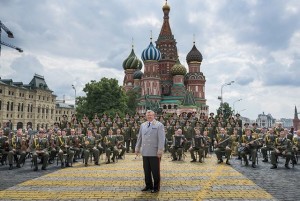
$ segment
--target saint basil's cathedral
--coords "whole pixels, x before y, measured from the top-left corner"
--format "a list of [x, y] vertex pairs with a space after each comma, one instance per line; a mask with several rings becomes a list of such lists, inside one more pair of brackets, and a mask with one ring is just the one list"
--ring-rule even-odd
[[[199, 114], [208, 115], [208, 105], [206, 105], [205, 92], [205, 77], [201, 71], [201, 63], [203, 59], [202, 55], [195, 45], [195, 42], [189, 53], [187, 54], [186, 59], [188, 66], [188, 73], [185, 66], [180, 63], [176, 45], [176, 41], [172, 32], [169, 21], [170, 6], [166, 2], [162, 9], [164, 14], [162, 27], [155, 46], [152, 42], [152, 38], [148, 47], [142, 51], [142, 61], [135, 55], [133, 48], [130, 54], [123, 62], [123, 67], [125, 74], [123, 83], [123, 87], [126, 92], [133, 90], [138, 94], [138, 102], [137, 113], [144, 113], [148, 108], [156, 111], [181, 114], [183, 112], [196, 112]], [[143, 66], [142, 62], [144, 63], [144, 72], [141, 71]]]

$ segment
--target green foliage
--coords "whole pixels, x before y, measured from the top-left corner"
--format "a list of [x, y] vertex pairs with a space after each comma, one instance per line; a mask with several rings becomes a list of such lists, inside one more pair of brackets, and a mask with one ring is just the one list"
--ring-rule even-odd
[[127, 97], [122, 88], [118, 85], [118, 81], [115, 79], [102, 78], [101, 80], [97, 82], [93, 80], [89, 83], [86, 84], [83, 90], [86, 93], [86, 97], [78, 97], [76, 103], [77, 101], [77, 107], [76, 111], [80, 119], [85, 113], [91, 120], [96, 112], [99, 115], [101, 115], [108, 112], [111, 113], [114, 111], [119, 112], [119, 114], [123, 116], [123, 115], [127, 110]]
[[137, 92], [133, 90], [130, 90], [126, 93], [127, 97], [127, 110], [126, 112], [131, 115], [134, 115], [135, 114], [138, 103], [137, 98], [138, 98], [138, 94]]
[[220, 106], [217, 110], [217, 114], [220, 115], [218, 114], [223, 113], [224, 117], [224, 119], [226, 119], [232, 114], [233, 114], [232, 110], [228, 103], [226, 102], [224, 102], [223, 105], [223, 112], [221, 112], [222, 110], [221, 104]]

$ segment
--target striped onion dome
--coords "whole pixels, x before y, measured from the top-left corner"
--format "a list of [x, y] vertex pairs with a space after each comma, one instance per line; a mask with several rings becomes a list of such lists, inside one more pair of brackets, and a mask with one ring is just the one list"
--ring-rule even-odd
[[150, 60], [154, 60], [159, 61], [161, 58], [161, 54], [159, 50], [155, 47], [154, 46], [152, 42], [151, 41], [149, 45], [142, 53], [142, 60], [145, 61]]
[[133, 48], [130, 54], [123, 62], [123, 68], [124, 70], [129, 69], [142, 69], [142, 63], [140, 59], [138, 59], [138, 58], [135, 54]]
[[195, 62], [202, 62], [203, 58], [202, 55], [198, 49], [196, 48], [195, 43], [194, 44], [190, 52], [187, 54], [186, 59], [187, 63], [193, 62], [197, 61]]
[[171, 73], [173, 76], [176, 75], [185, 75], [187, 71], [185, 67], [185, 66], [180, 63], [179, 58], [177, 58], [177, 60], [173, 67], [171, 69]]
[[138, 71], [135, 71], [133, 75], [133, 79], [141, 79], [143, 75], [143, 72], [140, 70], [136, 70]]

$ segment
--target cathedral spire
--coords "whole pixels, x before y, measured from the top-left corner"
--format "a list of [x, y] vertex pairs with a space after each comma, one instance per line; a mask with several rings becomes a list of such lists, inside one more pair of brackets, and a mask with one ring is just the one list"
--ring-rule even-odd
[[297, 108], [295, 105], [295, 110], [294, 119], [298, 119], [298, 115]]

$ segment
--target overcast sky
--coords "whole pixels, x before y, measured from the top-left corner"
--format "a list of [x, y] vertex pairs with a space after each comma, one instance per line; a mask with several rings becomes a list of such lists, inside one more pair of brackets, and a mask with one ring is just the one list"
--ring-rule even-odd
[[[204, 58], [200, 69], [206, 77], [206, 98], [211, 112], [215, 112], [220, 103], [216, 97], [220, 96], [222, 84], [235, 80], [234, 84], [223, 87], [223, 100], [232, 106], [235, 101], [243, 99], [235, 103], [235, 109], [245, 116], [255, 120], [261, 112], [269, 113], [276, 118], [293, 118], [295, 105], [300, 108], [300, 0], [211, 0], [169, 0], [168, 3], [171, 7], [170, 16], [170, 24], [177, 43], [181, 63], [187, 67], [186, 56], [192, 47], [194, 33], [197, 48], [202, 52]], [[149, 44], [150, 30], [152, 30], [154, 41], [158, 36], [163, 20], [162, 8], [164, 0], [30, 0], [0, 0], [0, 19], [15, 35], [15, 39], [10, 39], [2, 31], [2, 41], [21, 47], [25, 51], [21, 54], [12, 49], [2, 46], [0, 61], [0, 77], [29, 83], [35, 73], [39, 74], [44, 76], [49, 87], [61, 99], [65, 96], [70, 103], [74, 103], [74, 91], [70, 85], [75, 84], [78, 95], [85, 95], [82, 91], [85, 84], [91, 80], [98, 80], [104, 77], [117, 78], [122, 85], [124, 74], [122, 67], [122, 61], [130, 54], [133, 37], [135, 52], [139, 58], [141, 53]]]

